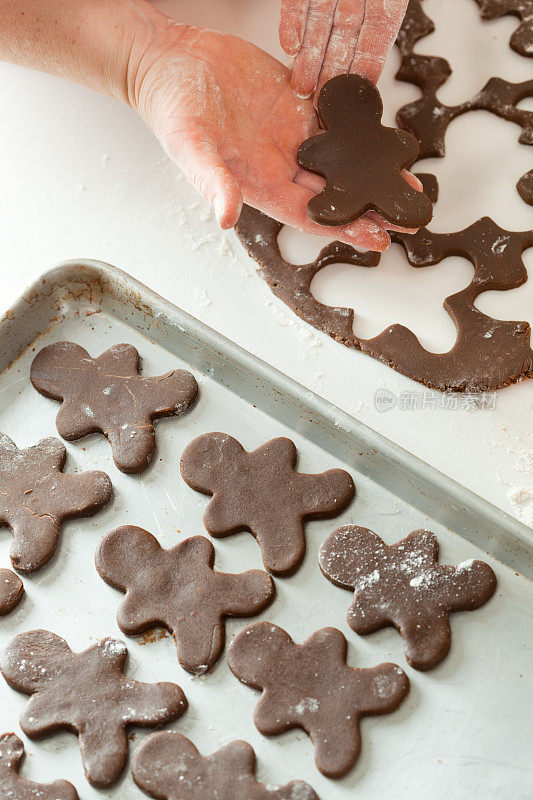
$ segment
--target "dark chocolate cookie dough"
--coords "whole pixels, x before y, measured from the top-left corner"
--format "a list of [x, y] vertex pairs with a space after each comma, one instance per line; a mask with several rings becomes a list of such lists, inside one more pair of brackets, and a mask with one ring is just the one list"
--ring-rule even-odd
[[0, 799], [5, 800], [78, 800], [78, 795], [74, 787], [68, 781], [60, 780], [45, 784], [37, 783], [28, 779], [23, 778], [18, 774], [24, 757], [24, 746], [21, 740], [13, 733], [7, 733], [0, 736]]
[[296, 471], [297, 449], [289, 438], [280, 437], [267, 442], [252, 452], [247, 452], [237, 440], [227, 434], [215, 432], [198, 437], [184, 451], [181, 461], [181, 475], [191, 488], [212, 496], [204, 516], [205, 527], [212, 536], [221, 537], [245, 530], [250, 531], [258, 542], [266, 569], [277, 575], [288, 575], [299, 566], [304, 556], [306, 547], [304, 520], [338, 516], [348, 505], [356, 492], [351, 476], [343, 470], [334, 469], [318, 474], [303, 474]]
[[533, 170], [530, 170], [521, 177], [517, 183], [517, 189], [524, 202], [528, 203], [529, 205], [533, 205]]
[[359, 634], [368, 634], [390, 625], [395, 626], [404, 639], [406, 658], [411, 666], [420, 670], [432, 669], [447, 656], [451, 643], [449, 613], [477, 609], [489, 599], [495, 591], [496, 579], [493, 570], [480, 560], [465, 561], [456, 566], [438, 563], [438, 542], [434, 533], [424, 530], [414, 531], [397, 543], [389, 545], [369, 529], [348, 525], [333, 532], [322, 545], [319, 562], [324, 575], [335, 584], [354, 591], [354, 597], [347, 614], [348, 624]]
[[24, 586], [21, 580], [12, 570], [0, 569], [0, 617], [9, 614], [18, 604], [21, 600], [24, 594]]
[[[493, 391], [533, 375], [533, 352], [530, 342], [530, 327], [527, 322], [499, 320], [481, 313], [475, 306], [476, 298], [485, 291], [514, 289], [528, 280], [521, 253], [533, 244], [533, 231], [507, 231], [485, 216], [464, 230], [441, 235], [422, 228], [415, 235], [392, 233], [390, 238], [403, 247], [410, 264], [417, 268], [431, 266], [452, 255], [464, 256], [474, 264], [475, 273], [470, 286], [445, 299], [444, 305], [457, 329], [456, 343], [448, 353], [436, 354], [426, 351], [411, 331], [400, 325], [392, 325], [375, 338], [365, 340], [353, 334], [353, 309], [326, 306], [315, 299], [310, 290], [312, 280], [319, 270], [331, 264], [345, 263], [374, 268], [379, 262], [379, 254], [364, 251], [336, 242], [323, 249], [314, 262], [295, 266], [282, 258], [276, 238], [283, 226], [260, 212], [245, 206], [237, 227], [237, 233], [248, 252], [260, 265], [260, 272], [274, 293], [302, 319], [348, 347], [358, 349], [432, 389], [477, 392]], [[481, 108], [521, 126], [520, 143], [533, 145], [533, 112], [518, 107], [519, 101], [533, 94], [533, 81], [515, 84], [493, 77], [474, 98], [456, 107], [444, 107], [437, 98], [437, 90], [451, 74], [450, 65], [444, 59], [413, 52], [415, 44], [434, 30], [434, 25], [424, 11], [420, 0], [411, 0], [396, 42], [402, 57], [398, 78], [417, 84], [423, 93], [420, 99], [400, 109], [397, 123], [418, 137], [422, 157], [444, 155], [444, 134], [447, 126], [457, 115]], [[520, 7], [526, 21], [528, 0], [483, 0], [483, 14], [516, 13], [509, 9]], [[525, 202], [533, 202], [530, 172], [518, 181], [518, 189]], [[436, 182], [433, 176], [423, 175], [424, 192], [435, 202]], [[533, 47], [530, 33], [528, 37], [528, 46]]]
[[146, 684], [135, 681], [124, 674], [127, 650], [123, 643], [109, 638], [99, 641], [81, 653], [74, 653], [61, 637], [43, 629], [20, 634], [11, 641], [0, 659], [0, 670], [11, 688], [30, 696], [19, 723], [24, 733], [34, 739], [44, 738], [62, 729], [77, 734], [86, 776], [90, 783], [99, 788], [111, 786], [118, 780], [126, 764], [128, 745], [127, 726], [152, 727], [175, 720], [187, 710], [187, 701], [179, 686], [169, 683]]
[[164, 731], [149, 735], [137, 749], [133, 761], [133, 776], [136, 783], [146, 794], [159, 800], [320, 800], [309, 785], [300, 781], [294, 781], [281, 788], [257, 782], [255, 752], [251, 746], [243, 741], [232, 741], [207, 757], [201, 756], [194, 744], [179, 733]]
[[305, 141], [299, 148], [297, 157], [300, 166], [324, 177], [327, 181], [324, 190], [309, 201], [308, 216], [319, 224], [337, 226], [347, 225], [371, 210], [376, 211], [389, 223], [406, 228], [419, 228], [428, 224], [432, 216], [432, 205], [428, 197], [413, 188], [406, 180], [401, 171], [416, 160], [419, 149], [415, 137], [404, 131], [383, 126], [381, 120], [383, 109], [381, 98], [375, 84], [360, 75], [338, 75], [328, 81], [320, 91], [317, 108], [326, 132]]
[[120, 470], [127, 473], [140, 473], [149, 465], [155, 450], [154, 420], [162, 417], [179, 416], [191, 407], [197, 397], [198, 385], [191, 373], [177, 369], [157, 377], [143, 377], [139, 375], [140, 357], [136, 348], [128, 344], [115, 345], [96, 358], [92, 358], [84, 348], [72, 342], [58, 342], [41, 349], [32, 363], [30, 376], [33, 385], [43, 395], [63, 402], [56, 419], [58, 433], [69, 442], [97, 432], [103, 433], [110, 442], [115, 463]]
[[[452, 71], [449, 62], [442, 58], [424, 55], [414, 51], [415, 44], [434, 30], [434, 25], [424, 12], [420, 0], [409, 0], [407, 12], [396, 42], [402, 57], [397, 79], [415, 84], [421, 89], [422, 95], [419, 99], [400, 108], [397, 115], [397, 125], [415, 135], [420, 147], [420, 159], [436, 156], [441, 157], [445, 155], [444, 137], [448, 126], [455, 118], [471, 111], [484, 110], [520, 126], [521, 130], [519, 141], [525, 145], [533, 145], [533, 112], [519, 107], [520, 100], [533, 96], [533, 80], [513, 84], [498, 77], [492, 77], [474, 97], [456, 106], [445, 106], [438, 98], [438, 89], [446, 82]], [[520, 4], [522, 0], [477, 0], [487, 10], [490, 4], [494, 16], [512, 12], [504, 11], [505, 5]], [[533, 55], [533, 15], [529, 19], [529, 46]], [[495, 12], [498, 3], [500, 13]]]
[[229, 649], [228, 662], [231, 670], [240, 681], [263, 692], [254, 714], [255, 725], [262, 734], [270, 736], [277, 735], [294, 728], [300, 728], [307, 732], [314, 744], [316, 765], [327, 777], [338, 778], [346, 774], [357, 760], [361, 747], [360, 720], [362, 716], [387, 714], [397, 709], [409, 691], [409, 681], [403, 670], [394, 664], [384, 663], [369, 669], [356, 669], [346, 665], [347, 643], [342, 633], [334, 628], [325, 628], [316, 632], [301, 645], [296, 644], [286, 631], [268, 622], [261, 622], [246, 627], [236, 638]]
[[59, 440], [51, 437], [43, 440], [31, 447], [20, 450], [8, 436], [0, 433], [0, 525], [7, 525], [13, 531], [13, 543], [11, 549], [11, 562], [18, 571], [28, 573], [41, 569], [54, 555], [63, 521], [70, 518], [91, 516], [106, 505], [112, 494], [111, 481], [105, 473], [97, 471], [67, 474], [62, 472], [66, 459], [66, 449]]
[[444, 305], [457, 327], [457, 339], [450, 352], [435, 354], [426, 350], [412, 332], [402, 325], [394, 324], [372, 339], [362, 339], [353, 332], [354, 311], [349, 308], [326, 306], [315, 299], [310, 288], [314, 275], [330, 264], [345, 263], [371, 268], [379, 264], [379, 254], [356, 249], [338, 242], [327, 245], [312, 263], [296, 266], [282, 258], [277, 239], [282, 225], [256, 210], [245, 205], [237, 227], [239, 237], [250, 254], [260, 264], [260, 273], [276, 296], [282, 300], [302, 319], [346, 346], [359, 350], [383, 362], [394, 369], [432, 389], [475, 392], [492, 391], [533, 376], [533, 351], [530, 344], [530, 325], [525, 321], [498, 320], [484, 314], [475, 307], [475, 299], [485, 291], [511, 289], [521, 285], [528, 279], [521, 252], [533, 245], [533, 231], [513, 232], [502, 229], [489, 218], [482, 218], [465, 230], [447, 234], [434, 233], [423, 228], [415, 234], [391, 233], [392, 239], [404, 248], [410, 265], [419, 268], [438, 263], [448, 256], [462, 255], [475, 266], [474, 276], [469, 286], [446, 299]]
[[480, 8], [482, 18], [488, 20], [494, 19], [507, 15], [515, 16], [521, 21], [516, 31], [512, 34], [510, 41], [510, 46], [519, 54], [526, 57], [533, 57], [533, 0], [475, 0]]
[[209, 540], [201, 536], [192, 537], [165, 551], [152, 534], [138, 527], [124, 526], [110, 533], [102, 540], [96, 555], [96, 568], [105, 582], [127, 593], [117, 615], [119, 627], [126, 635], [138, 635], [157, 626], [163, 626], [172, 633], [176, 642], [180, 664], [191, 673], [202, 674], [208, 671], [220, 657], [225, 643], [225, 617], [250, 617], [261, 612], [274, 598], [274, 583], [268, 574], [260, 570], [252, 570], [239, 574], [217, 573], [213, 568], [215, 552]]

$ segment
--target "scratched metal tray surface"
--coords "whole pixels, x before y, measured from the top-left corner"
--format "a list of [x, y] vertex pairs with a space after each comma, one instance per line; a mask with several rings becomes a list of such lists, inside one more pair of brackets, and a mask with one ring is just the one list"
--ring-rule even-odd
[[[533, 783], [530, 667], [533, 648], [531, 531], [210, 329], [120, 271], [99, 262], [73, 260], [45, 273], [0, 321], [0, 428], [22, 447], [55, 433], [58, 404], [39, 395], [28, 382], [32, 356], [45, 344], [65, 339], [77, 342], [95, 356], [118, 341], [134, 344], [141, 354], [143, 374], [154, 375], [173, 368], [189, 368], [200, 385], [199, 403], [185, 416], [156, 423], [158, 450], [149, 469], [137, 476], [121, 474], [113, 464], [108, 443], [101, 435], [67, 444], [67, 471], [103, 468], [114, 482], [114, 499], [105, 510], [92, 518], [65, 523], [56, 556], [44, 570], [24, 578], [26, 597], [13, 614], [0, 620], [0, 647], [21, 631], [44, 627], [64, 637], [75, 651], [84, 649], [99, 638], [111, 635], [128, 643], [128, 674], [139, 680], [177, 682], [190, 700], [188, 713], [170, 727], [190, 737], [204, 755], [235, 739], [246, 739], [257, 750], [259, 779], [270, 785], [301, 779], [310, 782], [322, 800], [393, 798], [445, 799], [530, 798]], [[213, 430], [228, 432], [251, 450], [274, 436], [290, 436], [299, 448], [301, 471], [321, 471], [338, 465], [350, 471], [357, 487], [356, 500], [337, 520], [313, 521], [307, 525], [308, 552], [301, 568], [290, 578], [276, 579], [277, 598], [260, 617], [282, 626], [299, 642], [323, 626], [339, 627], [349, 640], [349, 665], [364, 667], [391, 660], [407, 670], [412, 691], [397, 713], [362, 721], [363, 750], [356, 767], [343, 780], [329, 781], [316, 770], [310, 739], [300, 730], [266, 739], [253, 727], [252, 714], [259, 695], [233, 678], [224, 656], [208, 675], [196, 678], [180, 669], [171, 637], [130, 639], [120, 633], [114, 617], [122, 595], [101, 581], [94, 567], [94, 552], [102, 535], [121, 524], [136, 524], [152, 531], [166, 548], [188, 536], [205, 533], [201, 520], [207, 499], [186, 486], [179, 474], [179, 455], [195, 436]], [[445, 563], [485, 557], [498, 575], [498, 590], [482, 610], [452, 616], [452, 649], [446, 661], [429, 673], [419, 673], [406, 666], [401, 638], [392, 628], [360, 638], [344, 622], [350, 595], [326, 581], [316, 564], [319, 546], [330, 530], [349, 521], [373, 529], [391, 543], [420, 526], [436, 531]], [[17, 720], [26, 700], [0, 679], [0, 733], [13, 730], [24, 739], [28, 755], [23, 773], [37, 781], [66, 778], [76, 785], [80, 798], [142, 798], [127, 769], [117, 786], [103, 793], [91, 788], [84, 777], [75, 736], [65, 732], [35, 743], [22, 736]], [[246, 533], [215, 541], [217, 569], [234, 572], [262, 566], [258, 547], [252, 536]], [[0, 567], [9, 566], [10, 532], [4, 528], [0, 537]], [[241, 619], [227, 622], [227, 641], [247, 623]], [[135, 729], [130, 742], [130, 754], [149, 730]]]

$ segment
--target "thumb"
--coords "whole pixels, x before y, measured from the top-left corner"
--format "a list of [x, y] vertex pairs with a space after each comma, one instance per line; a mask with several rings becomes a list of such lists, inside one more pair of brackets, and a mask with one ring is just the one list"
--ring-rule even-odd
[[222, 229], [228, 229], [234, 227], [238, 220], [242, 209], [243, 200], [238, 181], [229, 169], [215, 146], [207, 140], [189, 140], [183, 144], [175, 158], [176, 162], [192, 185], [213, 207], [217, 221]]

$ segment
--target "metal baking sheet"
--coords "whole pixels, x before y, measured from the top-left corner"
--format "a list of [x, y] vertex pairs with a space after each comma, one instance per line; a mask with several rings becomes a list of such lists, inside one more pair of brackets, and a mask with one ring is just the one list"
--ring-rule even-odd
[[[333, 406], [222, 337], [117, 269], [98, 262], [76, 261], [63, 264], [45, 274], [0, 321], [0, 426], [21, 448], [55, 432], [58, 403], [38, 395], [28, 380], [33, 353], [46, 344], [68, 338], [97, 355], [114, 343], [126, 341], [138, 347], [147, 376], [178, 367], [191, 369], [200, 384], [200, 402], [183, 418], [157, 422], [158, 453], [147, 471], [138, 476], [123, 475], [114, 466], [107, 441], [100, 435], [69, 444], [66, 471], [100, 468], [112, 477], [115, 495], [109, 507], [93, 518], [66, 522], [55, 559], [41, 571], [24, 579], [27, 595], [17, 610], [0, 621], [0, 647], [18, 632], [44, 627], [66, 638], [72, 648], [80, 651], [107, 634], [126, 641], [130, 654], [128, 673], [141, 681], [169, 680], [181, 684], [190, 702], [189, 712], [170, 727], [190, 737], [205, 755], [234, 739], [246, 739], [257, 750], [259, 778], [269, 785], [300, 778], [308, 781], [323, 800], [393, 798], [445, 799], [532, 798], [533, 770], [532, 684], [529, 673], [533, 640], [531, 613], [533, 607], [531, 530], [475, 496]], [[354, 476], [358, 494], [351, 507], [336, 519], [308, 523], [306, 562], [293, 577], [276, 580], [277, 599], [260, 617], [285, 627], [297, 642], [328, 624], [340, 628], [349, 640], [349, 664], [367, 667], [388, 659], [404, 667], [411, 681], [411, 694], [396, 713], [362, 721], [363, 749], [356, 767], [342, 781], [329, 781], [316, 770], [310, 738], [298, 730], [268, 740], [253, 727], [252, 716], [259, 694], [236, 681], [223, 657], [211, 673], [198, 679], [179, 668], [172, 639], [127, 639], [118, 629], [114, 615], [122, 595], [105, 584], [94, 569], [94, 552], [101, 536], [120, 524], [137, 524], [153, 532], [166, 548], [187, 536], [203, 533], [202, 516], [207, 499], [189, 489], [179, 477], [179, 455], [193, 437], [211, 430], [227, 431], [251, 450], [273, 436], [288, 435], [298, 445], [301, 471], [320, 471], [340, 465]], [[452, 615], [452, 649], [447, 659], [431, 673], [417, 673], [405, 664], [401, 637], [391, 629], [360, 638], [344, 622], [350, 595], [323, 579], [317, 564], [318, 547], [330, 530], [348, 522], [370, 527], [391, 543], [419, 526], [433, 529], [440, 539], [442, 561], [456, 562], [481, 556], [492, 564], [499, 580], [496, 596], [478, 612]], [[40, 781], [63, 778], [73, 781], [82, 800], [99, 797], [142, 798], [128, 771], [117, 785], [104, 793], [91, 788], [84, 777], [75, 735], [64, 733], [35, 743], [23, 737], [29, 755], [22, 774]], [[250, 534], [215, 541], [217, 569], [236, 572], [261, 565], [258, 546]], [[26, 699], [0, 682], [0, 731], [21, 732], [17, 720]], [[9, 566], [10, 532], [4, 528], [0, 537], [0, 566]], [[227, 641], [246, 624], [242, 619], [227, 622]], [[148, 731], [136, 728], [130, 742], [130, 754]]]

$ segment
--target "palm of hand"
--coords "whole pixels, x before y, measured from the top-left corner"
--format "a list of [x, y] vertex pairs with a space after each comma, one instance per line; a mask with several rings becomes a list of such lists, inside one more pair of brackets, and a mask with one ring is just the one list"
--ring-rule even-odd
[[303, 170], [297, 165], [296, 154], [300, 143], [320, 130], [312, 101], [297, 98], [291, 88], [290, 71], [274, 58], [253, 45], [233, 36], [170, 24], [164, 33], [164, 41], [156, 40], [145, 57], [148, 65], [138, 93], [139, 110], [159, 138], [168, 154], [182, 169], [198, 190], [217, 207], [217, 201], [223, 205], [224, 227], [231, 227], [238, 220], [242, 199], [282, 222], [312, 233], [335, 235], [344, 241], [377, 250], [384, 250], [390, 241], [388, 235], [374, 219], [363, 218], [344, 228], [325, 229], [309, 220], [306, 211], [307, 203], [324, 185], [322, 179]]

